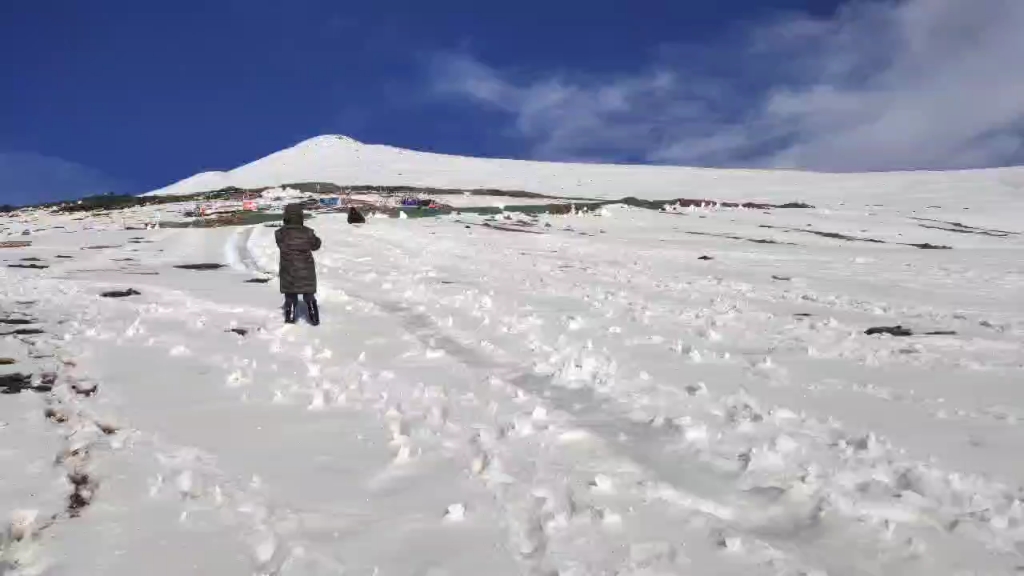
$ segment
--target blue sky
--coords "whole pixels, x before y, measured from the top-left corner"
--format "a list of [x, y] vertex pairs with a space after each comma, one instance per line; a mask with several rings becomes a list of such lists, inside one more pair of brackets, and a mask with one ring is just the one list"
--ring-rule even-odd
[[0, 202], [23, 203], [106, 191], [140, 193], [205, 170], [229, 169], [318, 134], [343, 133], [364, 141], [446, 153], [543, 159], [850, 170], [978, 167], [1024, 163], [1021, 135], [1024, 124], [1024, 3], [1019, 0], [918, 0], [846, 3], [833, 0], [530, 0], [483, 2], [476, 0], [379, 0], [372, 2], [297, 0], [95, 0], [35, 0], [0, 3]]

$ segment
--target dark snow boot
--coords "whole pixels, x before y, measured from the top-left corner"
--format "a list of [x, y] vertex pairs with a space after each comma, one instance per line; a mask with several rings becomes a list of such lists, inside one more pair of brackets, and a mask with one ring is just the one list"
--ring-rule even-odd
[[294, 296], [290, 294], [286, 296], [284, 307], [284, 322], [290, 324], [294, 324], [296, 320], [295, 311], [296, 313], [297, 295]]
[[311, 296], [304, 299], [307, 309], [307, 317], [310, 324], [314, 326], [318, 326], [320, 322], [318, 304], [315, 297]]

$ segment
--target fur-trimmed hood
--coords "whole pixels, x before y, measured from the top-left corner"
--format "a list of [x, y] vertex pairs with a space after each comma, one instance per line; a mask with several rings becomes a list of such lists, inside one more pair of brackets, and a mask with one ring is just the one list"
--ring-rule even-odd
[[302, 204], [289, 204], [284, 208], [283, 224], [286, 226], [302, 226], [304, 222], [304, 214]]

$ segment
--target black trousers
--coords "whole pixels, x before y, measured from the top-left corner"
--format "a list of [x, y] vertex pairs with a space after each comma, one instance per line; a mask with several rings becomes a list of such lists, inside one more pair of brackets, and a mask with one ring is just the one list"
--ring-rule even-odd
[[[286, 304], [292, 307], [296, 306], [298, 304], [299, 294], [295, 293], [289, 293], [284, 295]], [[303, 302], [308, 306], [317, 304], [315, 294], [302, 294]]]

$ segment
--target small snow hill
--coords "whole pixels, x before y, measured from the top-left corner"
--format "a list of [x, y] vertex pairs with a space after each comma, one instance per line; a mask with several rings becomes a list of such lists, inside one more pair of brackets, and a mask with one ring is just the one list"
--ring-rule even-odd
[[971, 209], [976, 212], [1001, 211], [1007, 203], [1021, 203], [1024, 198], [1024, 167], [940, 172], [931, 171], [841, 174], [780, 170], [719, 169], [667, 166], [566, 163], [464, 157], [407, 150], [391, 146], [366, 144], [345, 136], [323, 134], [227, 172], [204, 172], [144, 195], [185, 195], [231, 187], [252, 188], [279, 186], [295, 182], [329, 182], [339, 185], [412, 186], [445, 189], [497, 189], [575, 198], [668, 200], [682, 197], [715, 199], [720, 201], [807, 202], [825, 208], [845, 204], [882, 206], [907, 210], [921, 210], [940, 202], [960, 210], [965, 197], [972, 197]]

